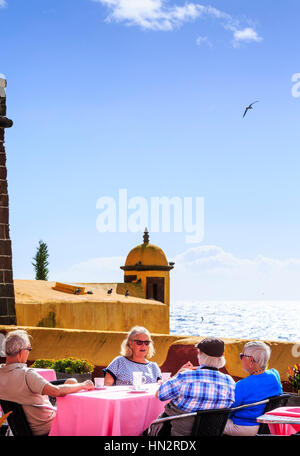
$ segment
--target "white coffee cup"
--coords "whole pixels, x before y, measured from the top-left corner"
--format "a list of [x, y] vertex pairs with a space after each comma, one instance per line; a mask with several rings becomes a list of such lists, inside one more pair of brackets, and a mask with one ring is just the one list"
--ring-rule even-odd
[[98, 377], [94, 378], [95, 389], [96, 388], [100, 388], [104, 386], [104, 377]]
[[171, 373], [169, 372], [166, 372], [162, 373], [162, 379], [163, 381], [167, 380], [171, 377]]
[[142, 372], [133, 372], [133, 385], [136, 389], [140, 389], [143, 383], [144, 384], [146, 382], [146, 378], [143, 374]]

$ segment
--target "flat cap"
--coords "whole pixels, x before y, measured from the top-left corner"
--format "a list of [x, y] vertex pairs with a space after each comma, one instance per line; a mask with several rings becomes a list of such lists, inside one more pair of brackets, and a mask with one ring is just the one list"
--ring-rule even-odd
[[197, 344], [194, 346], [197, 348], [202, 352], [212, 357], [219, 357], [223, 356], [224, 352], [225, 345], [223, 341], [221, 339], [212, 337], [207, 337]]

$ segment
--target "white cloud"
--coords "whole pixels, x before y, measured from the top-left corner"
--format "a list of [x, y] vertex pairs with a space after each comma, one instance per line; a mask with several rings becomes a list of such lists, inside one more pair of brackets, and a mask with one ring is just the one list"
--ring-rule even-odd
[[3, 8], [7, 6], [6, 0], [0, 0], [0, 8]]
[[203, 6], [192, 3], [187, 3], [183, 6], [175, 6], [167, 7], [165, 0], [92, 0], [108, 7], [111, 12], [107, 18], [107, 21], [123, 22], [127, 25], [136, 25], [145, 29], [158, 30], [171, 30], [175, 27], [180, 25], [184, 22], [196, 19], [206, 10]]
[[121, 22], [128, 26], [138, 26], [144, 29], [152, 30], [169, 31], [184, 24], [186, 22], [194, 21], [200, 18], [210, 17], [219, 20], [224, 28], [231, 31], [234, 35], [234, 44], [243, 41], [260, 41], [261, 39], [255, 30], [251, 28], [240, 29], [239, 21], [235, 19], [229, 14], [210, 6], [205, 6], [198, 3], [187, 2], [182, 6], [173, 5], [167, 0], [91, 0], [102, 4], [109, 9], [109, 14], [106, 19], [109, 22]]
[[[240, 258], [218, 246], [202, 245], [185, 251], [172, 259], [175, 263], [175, 268], [170, 272], [171, 296], [172, 301], [239, 300], [300, 300], [299, 276], [300, 272], [300, 258], [291, 258], [284, 260], [275, 259], [259, 255], [254, 258]], [[125, 257], [105, 257], [103, 258], [95, 258], [73, 265], [66, 271], [56, 274], [50, 280], [57, 281], [109, 283], [123, 282], [123, 272], [120, 268], [125, 262]]]
[[209, 47], [212, 47], [212, 43], [209, 41], [208, 37], [204, 36], [205, 37], [201, 36], [198, 36], [196, 40], [197, 45], [200, 46], [203, 44], [204, 44]]
[[258, 42], [262, 41], [262, 39], [254, 29], [250, 27], [248, 27], [241, 30], [235, 30], [234, 33], [234, 43], [237, 44], [241, 42], [252, 42], [250, 41]]
[[300, 299], [300, 290], [298, 285], [300, 270], [300, 259], [296, 258], [281, 260], [270, 258], [260, 255], [252, 259], [246, 258], [239, 258], [217, 246], [201, 246], [195, 248], [191, 248], [174, 258], [175, 267], [171, 274], [172, 296], [174, 300], [230, 300], [234, 299], [245, 300], [251, 300], [268, 299], [273, 300], [284, 299]]
[[111, 283], [119, 282], [123, 282], [123, 272], [119, 267], [125, 264], [125, 258], [121, 257], [104, 257], [100, 258], [94, 258], [72, 265], [65, 271], [56, 273], [50, 280], [56, 281], [79, 282]]

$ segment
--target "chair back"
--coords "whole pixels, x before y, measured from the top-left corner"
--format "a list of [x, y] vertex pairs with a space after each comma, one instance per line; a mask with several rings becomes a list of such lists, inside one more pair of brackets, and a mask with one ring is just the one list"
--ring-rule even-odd
[[13, 412], [8, 416], [7, 421], [12, 432], [14, 436], [32, 436], [33, 434], [29, 425], [25, 414], [22, 405], [14, 402], [0, 399], [0, 405], [4, 413], [8, 413], [9, 411]]
[[283, 394], [275, 396], [269, 397], [269, 401], [265, 409], [265, 413], [276, 408], [286, 406], [288, 400], [290, 396], [291, 395], [287, 393], [283, 393]]
[[189, 419], [193, 417], [193, 422], [190, 433], [187, 435], [194, 436], [222, 436], [229, 414], [233, 410], [229, 408], [224, 408], [222, 409], [211, 409], [201, 410], [180, 415], [168, 416], [164, 413], [159, 419], [153, 421], [150, 425], [148, 435], [163, 436], [171, 436], [171, 425], [173, 421]]
[[[291, 395], [287, 393], [283, 393], [283, 394], [275, 396], [269, 397], [264, 412], [264, 414], [276, 408], [286, 406], [288, 400], [290, 396]], [[259, 427], [258, 434], [270, 434], [268, 424], [264, 423], [261, 423]]]
[[212, 436], [214, 437], [222, 435], [230, 412], [231, 412], [231, 408], [222, 408], [224, 409], [219, 409], [203, 410], [197, 411], [197, 415], [195, 418], [191, 434], [193, 436], [206, 437]]

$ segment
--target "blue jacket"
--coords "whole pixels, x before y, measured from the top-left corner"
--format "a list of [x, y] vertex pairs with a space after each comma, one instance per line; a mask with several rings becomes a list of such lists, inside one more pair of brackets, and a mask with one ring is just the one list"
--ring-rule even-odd
[[[237, 406], [260, 401], [272, 396], [282, 394], [282, 387], [278, 371], [274, 369], [270, 369], [263, 373], [258, 375], [250, 375], [236, 383], [235, 392], [235, 401], [231, 407], [237, 407]], [[257, 406], [246, 408], [231, 414], [230, 417], [235, 425], [250, 426], [258, 425], [256, 418], [264, 413], [264, 411], [266, 404], [262, 404]]]

